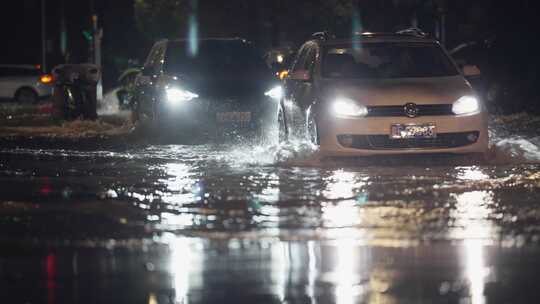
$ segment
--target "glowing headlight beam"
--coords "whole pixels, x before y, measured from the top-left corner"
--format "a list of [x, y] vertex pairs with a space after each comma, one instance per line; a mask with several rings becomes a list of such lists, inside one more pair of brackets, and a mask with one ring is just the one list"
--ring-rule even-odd
[[199, 97], [200, 96], [196, 94], [182, 89], [176, 88], [168, 88], [166, 91], [167, 99], [169, 102], [174, 103], [190, 101], [194, 99]]
[[476, 98], [472, 96], [463, 96], [454, 103], [452, 109], [453, 113], [457, 115], [472, 114], [480, 111], [480, 104], [477, 98]]
[[367, 107], [362, 105], [358, 105], [355, 101], [345, 98], [338, 98], [333, 102], [332, 106], [332, 110], [335, 116], [342, 117], [365, 117], [368, 113]]
[[277, 86], [265, 93], [265, 96], [267, 96], [271, 98], [276, 100], [280, 100], [283, 96], [283, 89], [281, 86]]

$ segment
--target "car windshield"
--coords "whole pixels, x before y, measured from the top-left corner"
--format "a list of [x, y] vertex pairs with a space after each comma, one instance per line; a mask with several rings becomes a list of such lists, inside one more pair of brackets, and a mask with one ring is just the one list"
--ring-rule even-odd
[[439, 77], [452, 76], [458, 75], [458, 71], [446, 55], [439, 46], [432, 44], [406, 43], [365, 43], [363, 44], [347, 45], [327, 47], [324, 53], [323, 66], [323, 77], [328, 78], [382, 79]]
[[249, 75], [267, 71], [263, 58], [257, 53], [256, 49], [243, 42], [229, 41], [201, 41], [198, 46], [197, 52], [192, 53], [187, 42], [173, 42], [168, 45], [165, 60], [164, 69], [166, 73], [177, 75], [202, 76], [206, 77], [211, 76], [215, 77], [237, 75]]

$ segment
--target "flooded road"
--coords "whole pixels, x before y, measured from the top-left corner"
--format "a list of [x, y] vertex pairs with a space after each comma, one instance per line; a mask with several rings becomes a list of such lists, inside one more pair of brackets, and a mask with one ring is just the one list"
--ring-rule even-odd
[[134, 145], [128, 148], [96, 149], [0, 148], [0, 270], [1, 302], [24, 303], [530, 303], [540, 301], [540, 161], [539, 118], [521, 114], [492, 118], [492, 158], [484, 164], [453, 157], [408, 157], [360, 160], [323, 160], [307, 144], [297, 143], [287, 148], [271, 143], [240, 143], [232, 145]]

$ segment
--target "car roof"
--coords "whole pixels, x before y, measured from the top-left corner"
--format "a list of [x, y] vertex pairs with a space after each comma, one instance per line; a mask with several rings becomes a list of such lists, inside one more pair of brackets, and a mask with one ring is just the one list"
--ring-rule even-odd
[[311, 40], [316, 43], [322, 46], [332, 46], [337, 45], [350, 44], [359, 42], [366, 43], [419, 43], [436, 44], [440, 44], [437, 40], [430, 38], [406, 34], [386, 33], [365, 33], [352, 37], [344, 38], [318, 39]]
[[[249, 43], [249, 41], [243, 38], [237, 37], [232, 37], [228, 38], [200, 38], [195, 40], [201, 42], [201, 41], [208, 42], [206, 41], [225, 42], [236, 42]], [[159, 43], [180, 42], [186, 42], [191, 40], [187, 38], [180, 38], [178, 39], [167, 39], [157, 42]]]
[[5, 64], [0, 64], [0, 68], [11, 68], [22, 69], [35, 70], [39, 70], [39, 68], [37, 66], [33, 65], [27, 65]]

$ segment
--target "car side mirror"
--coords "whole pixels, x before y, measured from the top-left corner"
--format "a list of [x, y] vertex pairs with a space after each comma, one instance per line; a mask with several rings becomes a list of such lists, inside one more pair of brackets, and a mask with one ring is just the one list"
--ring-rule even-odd
[[300, 81], [307, 82], [311, 81], [311, 75], [309, 71], [307, 70], [297, 70], [299, 71], [292, 72], [289, 77], [290, 79]]
[[464, 76], [469, 77], [480, 76], [481, 74], [481, 70], [475, 65], [465, 65], [464, 67], [463, 65], [462, 71], [464, 75]]

